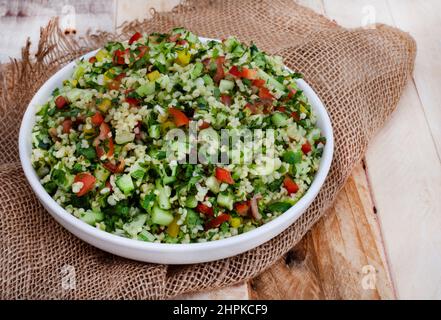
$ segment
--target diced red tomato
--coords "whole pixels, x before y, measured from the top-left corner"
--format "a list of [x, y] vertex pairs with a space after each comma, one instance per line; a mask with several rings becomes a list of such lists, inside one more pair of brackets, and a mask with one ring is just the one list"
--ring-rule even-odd
[[84, 184], [83, 185], [79, 192], [76, 193], [77, 196], [83, 196], [94, 188], [96, 180], [96, 178], [92, 175], [89, 173], [83, 172], [77, 174], [74, 179], [74, 183], [78, 182], [82, 182]]
[[215, 170], [215, 176], [220, 182], [229, 184], [233, 184], [235, 183], [232, 177], [230, 172], [226, 169], [217, 167]]
[[62, 96], [58, 96], [55, 100], [55, 104], [58, 109], [62, 109], [63, 108], [68, 104], [68, 100], [66, 98]]
[[124, 50], [117, 49], [114, 53], [113, 61], [115, 64], [119, 64], [121, 65], [125, 64], [125, 56], [130, 53], [130, 48], [129, 50], [128, 48], [123, 51]]
[[230, 106], [232, 102], [232, 100], [231, 96], [225, 94], [221, 94], [220, 98], [222, 103], [227, 106]]
[[214, 215], [214, 211], [212, 207], [209, 207], [205, 205], [202, 203], [198, 203], [197, 207], [196, 208], [198, 212], [202, 213], [207, 216], [212, 216]]
[[216, 217], [207, 222], [205, 226], [206, 230], [207, 230], [219, 227], [222, 223], [229, 221], [231, 217], [229, 214], [221, 213]]
[[100, 131], [99, 138], [100, 140], [104, 140], [108, 138], [109, 138], [109, 133], [111, 132], [110, 128], [108, 124], [104, 122], [102, 122], [100, 126]]
[[96, 112], [91, 118], [92, 124], [96, 126], [100, 126], [103, 123], [104, 119], [100, 112]]
[[291, 116], [296, 122], [300, 121], [300, 117], [298, 113], [295, 111], [294, 110], [291, 114]]
[[287, 112], [286, 111], [286, 108], [282, 106], [279, 107], [278, 108], [277, 106], [276, 111], [283, 113]]
[[237, 67], [238, 66], [234, 66], [230, 68], [229, 73], [234, 76], [237, 77], [241, 77], [242, 74]]
[[129, 97], [127, 97], [126, 96], [125, 101], [131, 105], [136, 106], [138, 106], [140, 102], [138, 99]]
[[117, 74], [119, 75], [115, 77], [114, 80], [115, 81], [119, 81], [119, 82], [124, 78], [126, 77], [126, 73], [122, 72], [124, 73]]
[[65, 119], [62, 124], [63, 129], [63, 133], [68, 133], [66, 134], [70, 133], [71, 128], [73, 123], [71, 119]]
[[259, 89], [259, 98], [263, 100], [269, 99], [268, 100], [274, 99], [274, 97], [271, 93], [267, 88], [262, 87], [262, 88]]
[[176, 42], [179, 38], [180, 40], [181, 34], [179, 33], [172, 35], [169, 37], [169, 41], [172, 42]]
[[260, 79], [254, 79], [253, 81], [252, 79], [252, 84], [257, 87], [260, 88], [264, 86], [266, 82], [264, 81], [266, 80]]
[[173, 117], [174, 122], [177, 127], [179, 127], [188, 125], [190, 121], [186, 115], [180, 110], [176, 108], [172, 107], [171, 106], [168, 110], [169, 114]]
[[108, 89], [113, 90], [119, 90], [119, 89], [121, 82], [121, 81], [126, 75], [125, 73], [121, 73], [112, 80], [108, 85]]
[[134, 43], [135, 41], [139, 40], [142, 36], [142, 34], [138, 32], [134, 33], [136, 34], [133, 34], [128, 43], [130, 45]]
[[139, 46], [138, 48], [139, 52], [137, 57], [139, 58], [137, 59], [141, 59], [149, 50], [149, 47], [145, 46]]
[[213, 78], [216, 83], [219, 83], [225, 76], [224, 70], [223, 68], [223, 64], [225, 60], [225, 57], [221, 56], [216, 59], [216, 64], [217, 66], [216, 73]]
[[121, 173], [124, 171], [125, 163], [124, 159], [122, 159], [117, 163], [116, 163], [108, 161], [104, 163], [103, 164], [104, 167], [113, 173]]
[[118, 81], [112, 80], [114, 81], [111, 81], [108, 85], [108, 89], [113, 90], [118, 90], [120, 86], [120, 82]]
[[245, 67], [242, 68], [241, 77], [243, 78], [251, 80], [255, 79], [257, 75], [257, 71], [252, 69], [249, 69]]
[[259, 112], [259, 111], [256, 105], [248, 103], [247, 103], [245, 107], [245, 109], [246, 109], [250, 110], [252, 114], [258, 114]]
[[294, 96], [297, 92], [297, 90], [290, 88], [289, 91], [288, 96], [289, 100], [290, 98], [294, 97]]
[[285, 188], [288, 192], [289, 194], [296, 193], [299, 189], [298, 185], [288, 176], [285, 176], [283, 183]]
[[204, 121], [199, 127], [200, 130], [206, 129], [210, 127], [210, 124], [209, 123]]
[[186, 45], [188, 42], [185, 40], [179, 39], [181, 40], [176, 41], [176, 44], [182, 46]]
[[[94, 139], [94, 144], [98, 158], [101, 158], [105, 153], [107, 158], [109, 158], [113, 156], [114, 152], [114, 145], [113, 140], [111, 136], [109, 136], [110, 130], [110, 128], [107, 123], [103, 122], [102, 122], [100, 126], [100, 133], [98, 137]], [[106, 154], [106, 152], [104, 148], [106, 146], [108, 150]]]
[[310, 143], [308, 142], [306, 142], [306, 143], [302, 145], [302, 150], [304, 154], [308, 154], [312, 149], [312, 147]]
[[90, 57], [88, 61], [93, 64], [93, 62], [94, 64], [97, 60], [95, 56], [91, 56], [93, 57]]
[[244, 202], [239, 202], [234, 205], [235, 209], [238, 214], [242, 216], [246, 216], [248, 214], [250, 207], [249, 201], [242, 201]]
[[202, 62], [206, 68], [208, 68], [211, 62], [211, 59], [209, 58], [204, 58], [206, 59], [202, 60]]
[[[96, 151], [98, 158], [101, 158], [104, 154], [108, 158], [112, 157], [114, 153], [114, 145], [113, 140], [112, 138], [108, 138], [107, 140], [94, 142]], [[106, 154], [103, 144], [104, 145], [107, 145], [108, 150]]]

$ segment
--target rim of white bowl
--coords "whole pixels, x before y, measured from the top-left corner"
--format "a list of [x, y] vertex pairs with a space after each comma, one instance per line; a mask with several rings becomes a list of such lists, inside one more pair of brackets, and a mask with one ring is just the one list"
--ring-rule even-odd
[[[47, 80], [39, 89], [30, 102], [23, 117], [19, 134], [19, 151], [21, 164], [26, 177], [37, 198], [47, 207], [66, 223], [73, 225], [84, 233], [109, 243], [133, 249], [146, 249], [157, 252], [166, 253], [178, 253], [189, 252], [193, 253], [199, 249], [210, 250], [232, 246], [254, 239], [274, 229], [282, 228], [280, 232], [260, 244], [267, 242], [281, 233], [298, 219], [315, 199], [326, 179], [332, 162], [334, 147], [333, 131], [330, 118], [324, 105], [313, 89], [302, 79], [297, 80], [299, 86], [308, 98], [309, 102], [313, 107], [317, 117], [322, 123], [321, 129], [327, 139], [318, 170], [311, 185], [301, 199], [287, 211], [270, 221], [250, 231], [227, 238], [198, 243], [180, 244], [156, 243], [127, 238], [109, 233], [92, 226], [79, 219], [68, 212], [62, 207], [49, 195], [41, 184], [37, 175], [31, 163], [30, 156], [32, 149], [30, 135], [35, 121], [31, 121], [36, 112], [37, 101], [43, 98], [43, 92], [53, 81], [59, 86], [66, 77], [62, 77], [66, 69], [73, 67], [77, 60], [83, 58], [87, 59], [100, 49], [97, 49], [86, 54], [67, 64]], [[219, 40], [200, 37], [201, 41]], [[45, 99], [50, 98], [46, 94]]]

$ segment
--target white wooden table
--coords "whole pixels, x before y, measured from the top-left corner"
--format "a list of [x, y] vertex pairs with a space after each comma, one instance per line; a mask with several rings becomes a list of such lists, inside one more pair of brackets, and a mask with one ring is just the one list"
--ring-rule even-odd
[[[414, 75], [404, 93], [398, 108], [391, 119], [371, 143], [363, 163], [358, 166], [340, 195], [333, 210], [323, 218], [291, 253], [286, 261], [281, 261], [265, 273], [249, 282], [226, 289], [184, 296], [184, 298], [231, 299], [266, 298], [364, 298], [441, 299], [441, 86], [441, 2], [437, 0], [298, 0], [303, 4], [347, 27], [358, 27], [373, 20], [395, 26], [409, 32], [417, 40], [418, 52]], [[39, 1], [12, 1], [0, 0], [0, 61], [6, 61], [8, 56], [18, 56], [27, 35], [36, 42], [38, 38], [38, 27], [45, 25], [51, 16], [61, 15], [66, 28], [74, 27], [79, 35], [89, 28], [112, 31], [125, 20], [142, 19], [150, 15], [149, 8], [154, 7], [159, 11], [171, 9], [179, 0], [91, 0], [72, 1], [76, 19], [74, 23], [69, 15], [73, 7], [51, 4], [58, 1], [48, 0], [45, 6]], [[372, 289], [369, 283], [369, 265], [374, 267], [376, 277]]]

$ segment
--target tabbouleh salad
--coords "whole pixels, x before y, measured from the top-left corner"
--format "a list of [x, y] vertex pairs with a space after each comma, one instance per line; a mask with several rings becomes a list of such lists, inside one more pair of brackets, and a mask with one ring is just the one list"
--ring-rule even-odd
[[[55, 90], [47, 103], [39, 107], [33, 133], [32, 163], [46, 191], [67, 211], [90, 225], [114, 234], [143, 241], [169, 243], [191, 243], [222, 239], [249, 231], [275, 218], [291, 207], [304, 195], [315, 176], [326, 141], [317, 127], [315, 116], [305, 96], [295, 83], [301, 75], [288, 71], [283, 65], [281, 58], [268, 55], [252, 44], [248, 46], [231, 37], [222, 41], [201, 42], [197, 36], [181, 27], [168, 34], [134, 34], [128, 42], [109, 42], [92, 57], [78, 61], [72, 77]], [[169, 158], [165, 150], [181, 150], [180, 160], [193, 152], [187, 143], [176, 149], [176, 142], [165, 137], [172, 130], [178, 128], [187, 132], [191, 123], [195, 123], [199, 131], [196, 142], [198, 147], [225, 128], [233, 135], [244, 129], [274, 130], [273, 155], [266, 156], [265, 137], [257, 135], [257, 140], [250, 142], [240, 140], [227, 152], [229, 163], [198, 162], [193, 164]], [[254, 151], [253, 162], [245, 161], [246, 153], [237, 150]], [[231, 161], [234, 156], [240, 161]]]

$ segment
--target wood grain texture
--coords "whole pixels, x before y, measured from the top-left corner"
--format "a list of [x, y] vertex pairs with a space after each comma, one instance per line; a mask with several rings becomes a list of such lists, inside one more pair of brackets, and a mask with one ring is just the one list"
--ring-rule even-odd
[[274, 266], [250, 282], [250, 291], [252, 299], [391, 299], [395, 297], [386, 262], [379, 227], [373, 206], [366, 176], [361, 164], [356, 167], [354, 172], [337, 198], [334, 208], [313, 227], [298, 245], [291, 250], [284, 259], [279, 260]]
[[40, 28], [46, 25], [51, 18], [58, 16], [60, 19], [60, 27], [72, 37], [78, 37], [85, 34], [89, 30], [115, 31], [115, 0], [84, 0], [68, 1], [46, 0], [0, 0], [0, 64], [9, 61], [9, 57], [19, 58], [21, 54], [21, 49], [29, 36], [33, 45], [32, 52], [35, 52], [40, 34]]
[[344, 26], [352, 27], [361, 25], [366, 8], [374, 9], [376, 22], [389, 24], [410, 32], [416, 40], [418, 49], [413, 81], [409, 83], [398, 107], [391, 119], [371, 143], [366, 156], [366, 164], [373, 197], [375, 202], [388, 256], [392, 276], [399, 298], [407, 299], [416, 298], [441, 298], [441, 235], [439, 231], [441, 224], [441, 197], [440, 164], [441, 124], [441, 94], [438, 87], [441, 81], [441, 44], [439, 40], [441, 35], [441, 5], [439, 1], [375, 0], [324, 0], [327, 15]]
[[388, 2], [393, 20], [396, 26], [410, 33], [417, 40], [418, 48], [414, 74], [414, 80], [418, 95], [421, 101], [424, 113], [434, 142], [437, 148], [437, 154], [439, 159], [441, 159], [441, 92], [440, 88], [441, 76], [441, 1], [437, 0], [427, 0], [423, 1], [407, 0], [388, 0]]

